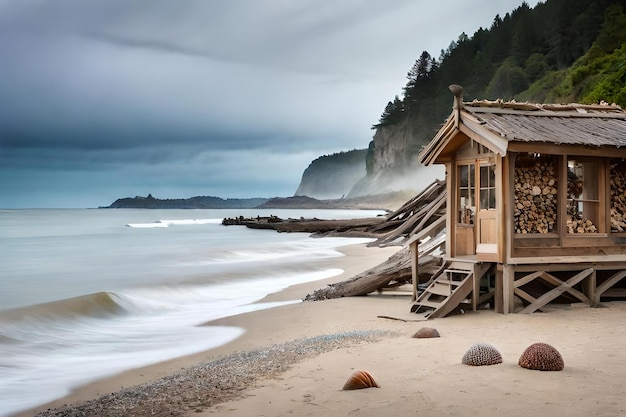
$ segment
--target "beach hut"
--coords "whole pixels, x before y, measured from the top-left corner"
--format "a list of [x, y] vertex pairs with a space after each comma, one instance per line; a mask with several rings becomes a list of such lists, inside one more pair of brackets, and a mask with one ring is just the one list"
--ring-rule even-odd
[[626, 297], [626, 213], [626, 113], [617, 105], [541, 104], [495, 101], [463, 102], [462, 87], [453, 84], [454, 103], [452, 112], [431, 141], [418, 155], [423, 165], [444, 164], [446, 173], [446, 246], [443, 266], [427, 283], [419, 283], [417, 269], [418, 239], [409, 240], [413, 261], [413, 292], [412, 311], [430, 317], [445, 316], [465, 303], [473, 309], [489, 301], [499, 313], [530, 313], [561, 303], [583, 303], [593, 307], [609, 297]]

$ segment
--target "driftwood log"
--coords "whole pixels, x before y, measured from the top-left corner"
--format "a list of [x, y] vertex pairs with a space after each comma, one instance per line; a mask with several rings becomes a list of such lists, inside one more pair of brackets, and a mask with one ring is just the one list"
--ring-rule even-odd
[[[415, 238], [422, 242], [439, 235], [439, 237], [430, 241], [418, 260], [420, 273], [419, 282], [426, 282], [439, 268], [442, 262], [441, 257], [433, 254], [445, 243], [445, 235], [440, 235], [445, 228], [446, 200], [446, 181], [435, 181], [397, 210], [384, 217], [345, 220], [299, 219], [281, 219], [275, 216], [251, 218], [240, 217], [223, 219], [222, 225], [243, 225], [250, 228], [272, 229], [281, 232], [307, 232], [319, 236], [332, 236], [369, 237], [375, 239], [367, 246], [402, 246], [409, 238]], [[408, 247], [404, 247], [381, 264], [343, 282], [335, 283], [306, 296], [304, 301], [319, 300], [351, 296], [360, 296], [385, 289], [412, 283], [412, 271], [410, 251]]]
[[368, 237], [376, 239], [367, 246], [401, 246], [410, 238], [418, 233], [423, 237], [437, 235], [445, 226], [444, 222], [446, 211], [446, 188], [445, 181], [435, 181], [397, 210], [389, 215], [372, 218], [333, 220], [317, 219], [319, 218], [282, 219], [276, 216], [246, 218], [242, 216], [233, 218], [226, 218], [222, 220], [222, 224], [227, 226], [236, 225], [242, 225], [250, 228], [275, 230], [279, 232], [304, 232], [322, 236]]
[[222, 224], [227, 226], [234, 225], [241, 225], [255, 229], [269, 229], [281, 232], [298, 232], [313, 233], [319, 235], [327, 235], [332, 234], [345, 236], [362, 237], [371, 237], [376, 238], [378, 235], [370, 231], [372, 227], [385, 222], [385, 217], [366, 218], [338, 220], [332, 220], [312, 218], [308, 219], [304, 218], [298, 219], [282, 219], [276, 216], [270, 216], [268, 217], [244, 218], [245, 217], [226, 218], [222, 220]]
[[[412, 273], [410, 253], [409, 248], [404, 247], [394, 254], [384, 262], [347, 280], [337, 283], [331, 284], [324, 288], [315, 291], [304, 298], [303, 301], [317, 301], [336, 298], [354, 296], [364, 296], [373, 292], [386, 288], [412, 283]], [[419, 259], [420, 271], [424, 274], [433, 273], [438, 267], [440, 263], [440, 258], [435, 256], [426, 256]]]

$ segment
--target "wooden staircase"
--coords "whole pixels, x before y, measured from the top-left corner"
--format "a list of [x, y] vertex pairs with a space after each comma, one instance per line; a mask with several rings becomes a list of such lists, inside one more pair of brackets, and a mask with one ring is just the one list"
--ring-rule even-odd
[[[424, 318], [430, 318], [443, 317], [447, 315], [457, 308], [460, 304], [465, 303], [471, 304], [475, 310], [479, 291], [478, 282], [482, 276], [489, 268], [489, 264], [478, 264], [474, 262], [465, 262], [453, 260], [444, 262], [442, 267], [432, 278], [412, 306], [411, 311], [420, 315]], [[472, 299], [468, 297], [472, 294]]]

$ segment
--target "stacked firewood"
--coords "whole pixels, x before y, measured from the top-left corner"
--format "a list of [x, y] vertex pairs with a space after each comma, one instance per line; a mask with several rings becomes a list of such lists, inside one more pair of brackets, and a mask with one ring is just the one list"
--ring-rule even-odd
[[583, 177], [575, 174], [572, 170], [568, 168], [567, 189], [568, 200], [567, 207], [566, 227], [568, 233], [596, 233], [599, 231], [593, 221], [583, 216], [583, 214], [579, 209], [579, 203], [578, 199], [583, 195], [584, 183]]
[[552, 157], [521, 155], [517, 158], [514, 174], [515, 191], [514, 208], [515, 233], [525, 234], [530, 233], [546, 233], [554, 231], [557, 215], [557, 179], [556, 163]]
[[611, 232], [622, 232], [626, 231], [626, 162], [622, 161], [611, 166], [610, 183], [611, 205], [610, 213], [611, 227]]
[[590, 219], [584, 218], [568, 215], [566, 219], [566, 226], [568, 230], [568, 233], [597, 233], [597, 228]]

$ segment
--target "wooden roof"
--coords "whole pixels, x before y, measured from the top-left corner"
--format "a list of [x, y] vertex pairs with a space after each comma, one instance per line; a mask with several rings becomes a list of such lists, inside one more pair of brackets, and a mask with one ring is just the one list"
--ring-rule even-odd
[[420, 153], [420, 161], [427, 165], [434, 163], [438, 156], [445, 152], [451, 152], [459, 146], [459, 142], [454, 140], [459, 132], [502, 155], [506, 153], [510, 142], [543, 143], [570, 145], [580, 145], [596, 147], [626, 147], [626, 112], [618, 105], [600, 104], [594, 105], [572, 104], [563, 105], [555, 104], [540, 104], [497, 101], [475, 101], [457, 104], [451, 114], [433, 139]]

